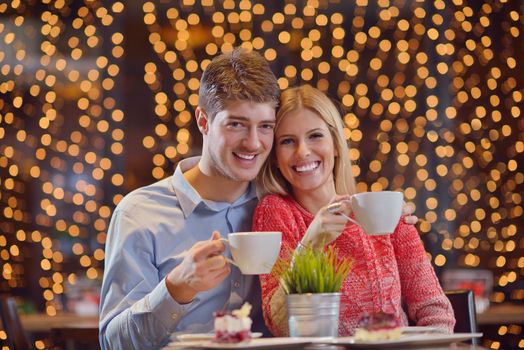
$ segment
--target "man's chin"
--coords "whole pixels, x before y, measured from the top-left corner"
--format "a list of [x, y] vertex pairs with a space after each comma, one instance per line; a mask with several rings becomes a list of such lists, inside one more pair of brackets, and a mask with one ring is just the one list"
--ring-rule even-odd
[[243, 182], [250, 182], [256, 179], [256, 175], [250, 175], [240, 174], [236, 174], [234, 178], [236, 181]]
[[258, 174], [259, 170], [260, 169], [254, 169], [256, 170], [251, 169], [247, 171], [245, 170], [239, 169], [231, 174], [233, 178], [237, 181], [244, 182], [249, 182], [255, 180]]

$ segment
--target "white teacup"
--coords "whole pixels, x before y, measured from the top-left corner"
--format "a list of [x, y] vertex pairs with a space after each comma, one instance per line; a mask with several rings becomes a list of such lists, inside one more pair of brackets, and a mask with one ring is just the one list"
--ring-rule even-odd
[[379, 192], [365, 192], [356, 194], [351, 197], [351, 204], [356, 220], [356, 224], [362, 227], [367, 234], [372, 235], [381, 235], [393, 233], [401, 217], [403, 204], [403, 195], [401, 192], [389, 191], [381, 191]]
[[[393, 233], [400, 219], [402, 212], [402, 208], [404, 204], [403, 199], [403, 195], [401, 192], [389, 191], [382, 191], [378, 192], [364, 192], [353, 195], [350, 200], [353, 213], [354, 213], [356, 220], [345, 216], [350, 221], [362, 227], [365, 232], [369, 235], [383, 235]], [[341, 203], [335, 203], [330, 206], [332, 212], [336, 212]]]
[[229, 246], [233, 260], [230, 262], [239, 268], [242, 274], [251, 275], [266, 274], [270, 273], [279, 255], [282, 237], [282, 232], [237, 232], [228, 234], [227, 242]]

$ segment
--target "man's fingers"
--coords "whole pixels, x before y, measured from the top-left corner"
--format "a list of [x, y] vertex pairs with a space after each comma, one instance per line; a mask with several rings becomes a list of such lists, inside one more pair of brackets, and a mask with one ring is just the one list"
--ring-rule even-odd
[[418, 221], [418, 217], [414, 215], [412, 215], [415, 209], [413, 204], [411, 203], [405, 203], [404, 201], [404, 204], [402, 208], [402, 214], [405, 215], [404, 218], [404, 222], [407, 224], [416, 224]]
[[219, 231], [213, 231], [211, 236], [210, 241], [214, 240], [218, 240], [222, 237], [221, 236]]
[[224, 244], [218, 240], [211, 240], [205, 242], [199, 246], [195, 248], [193, 256], [195, 261], [200, 261], [206, 259], [207, 257], [220, 254], [224, 252], [225, 248]]
[[228, 264], [223, 255], [218, 255], [207, 258], [205, 261], [201, 261], [202, 267], [205, 271], [214, 272], [225, 268]]
[[228, 267], [221, 272], [215, 276], [214, 281], [215, 279], [215, 284], [217, 285], [220, 283], [230, 274], [231, 270], [229, 266], [226, 266]]
[[412, 203], [405, 203], [404, 201], [404, 204], [402, 208], [402, 214], [406, 215], [410, 215], [413, 214], [414, 210], [414, 207]]
[[404, 222], [407, 224], [411, 224], [413, 225], [417, 223], [418, 221], [418, 217], [414, 215], [409, 215], [404, 217]]

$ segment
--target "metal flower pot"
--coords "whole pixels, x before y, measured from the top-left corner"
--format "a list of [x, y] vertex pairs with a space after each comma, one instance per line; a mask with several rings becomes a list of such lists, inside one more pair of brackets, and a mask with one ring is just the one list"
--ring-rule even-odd
[[288, 312], [288, 320], [290, 337], [338, 337], [338, 329], [340, 306], [340, 299], [341, 293], [308, 293], [306, 294], [294, 294], [286, 295], [286, 301]]

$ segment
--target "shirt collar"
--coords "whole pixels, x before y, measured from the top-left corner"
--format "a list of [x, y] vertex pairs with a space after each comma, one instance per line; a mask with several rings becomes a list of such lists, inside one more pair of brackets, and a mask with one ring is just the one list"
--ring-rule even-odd
[[234, 202], [231, 204], [227, 202], [216, 202], [204, 199], [200, 195], [189, 183], [184, 177], [183, 173], [197, 165], [200, 160], [200, 157], [193, 157], [179, 161], [171, 181], [185, 218], [187, 218], [201, 202], [211, 210], [218, 212], [227, 208], [239, 206], [256, 198], [256, 187], [254, 182], [250, 182], [247, 191]]

